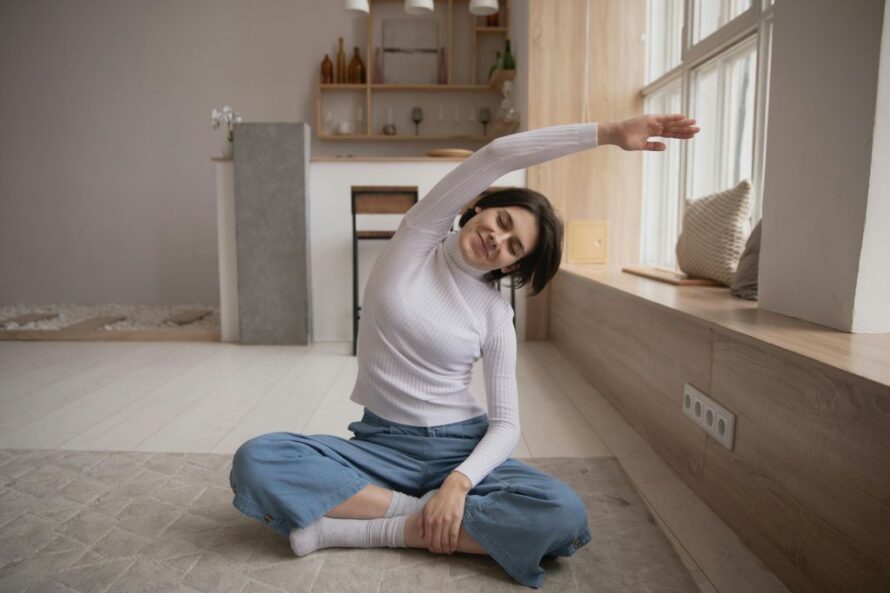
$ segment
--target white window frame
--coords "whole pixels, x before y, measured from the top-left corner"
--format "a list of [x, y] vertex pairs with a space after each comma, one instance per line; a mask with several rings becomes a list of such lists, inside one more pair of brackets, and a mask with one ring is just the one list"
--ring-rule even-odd
[[[754, 191], [754, 207], [752, 211], [752, 224], [760, 219], [762, 212], [762, 191], [766, 154], [767, 106], [769, 79], [769, 60], [773, 21], [773, 2], [769, 0], [754, 0], [748, 9], [697, 43], [692, 45], [695, 0], [684, 0], [684, 25], [681, 34], [681, 63], [641, 88], [641, 96], [645, 98], [679, 80], [681, 87], [681, 113], [690, 113], [692, 98], [692, 84], [695, 70], [715, 57], [730, 51], [740, 43], [755, 36], [757, 48], [757, 70], [755, 95], [754, 146], [752, 182]], [[680, 143], [680, 177], [677, 181], [680, 185], [677, 230], [679, 234], [685, 207], [685, 198], [691, 197], [691, 142]], [[643, 238], [641, 232], [640, 247], [642, 255]]]

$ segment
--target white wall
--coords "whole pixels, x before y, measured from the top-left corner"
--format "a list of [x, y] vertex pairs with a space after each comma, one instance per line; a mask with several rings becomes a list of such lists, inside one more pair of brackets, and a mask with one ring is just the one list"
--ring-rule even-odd
[[[770, 86], [767, 161], [764, 185], [762, 247], [760, 265], [760, 307], [849, 332], [852, 328], [857, 291], [862, 288], [863, 273], [881, 274], [886, 287], [888, 242], [886, 238], [867, 244], [862, 243], [867, 214], [874, 215], [869, 223], [885, 230], [890, 222], [885, 204], [888, 197], [869, 190], [873, 158], [880, 155], [886, 170], [887, 150], [878, 145], [873, 153], [879, 60], [885, 3], [880, 0], [782, 0], [776, 3]], [[867, 323], [859, 325], [859, 331], [890, 331]], [[887, 183], [881, 175], [874, 181]], [[886, 105], [877, 111], [886, 114]]]
[[873, 138], [868, 204], [866, 209], [860, 263], [860, 280], [856, 294], [852, 332], [890, 333], [890, 263], [888, 256], [890, 252], [890, 174], [890, 16], [885, 6], [880, 60], [878, 89]]
[[[307, 121], [314, 125], [316, 84], [322, 54], [334, 51], [338, 35], [345, 37], [346, 47], [364, 43], [366, 17], [342, 10], [340, 0], [5, 0], [0, 3], [0, 110], [5, 121], [0, 139], [0, 305], [70, 303], [219, 304], [218, 283], [214, 167], [209, 157], [216, 153], [224, 131], [210, 128], [210, 111], [229, 103], [242, 113], [245, 121]], [[431, 144], [408, 142], [375, 143], [313, 142], [313, 154], [421, 154]], [[525, 40], [527, 0], [515, 0], [511, 18], [518, 58], [517, 108], [525, 115]]]

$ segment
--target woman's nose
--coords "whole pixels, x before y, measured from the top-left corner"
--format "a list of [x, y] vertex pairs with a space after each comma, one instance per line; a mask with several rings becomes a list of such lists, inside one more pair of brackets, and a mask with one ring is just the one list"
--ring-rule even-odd
[[503, 238], [499, 233], [500, 232], [494, 231], [490, 236], [489, 245], [492, 251], [496, 251], [502, 242]]

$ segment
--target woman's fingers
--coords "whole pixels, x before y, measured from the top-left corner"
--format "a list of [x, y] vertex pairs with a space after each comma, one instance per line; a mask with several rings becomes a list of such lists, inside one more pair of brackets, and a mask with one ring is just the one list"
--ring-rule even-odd
[[655, 116], [658, 122], [663, 125], [668, 125], [674, 122], [681, 121], [687, 119], [684, 114], [666, 114]]
[[429, 534], [428, 543], [429, 550], [435, 553], [453, 553], [458, 548], [460, 525], [458, 521], [445, 526], [444, 521], [430, 521], [424, 526], [423, 520], [421, 523], [421, 537], [425, 533]]
[[447, 531], [441, 521], [437, 523], [435, 528], [436, 532], [434, 538], [437, 548], [436, 552], [440, 553], [444, 553], [446, 549], [447, 539]]
[[457, 549], [459, 541], [460, 523], [456, 521], [452, 524], [451, 535], [451, 540], [449, 549], [449, 553], [453, 553]]

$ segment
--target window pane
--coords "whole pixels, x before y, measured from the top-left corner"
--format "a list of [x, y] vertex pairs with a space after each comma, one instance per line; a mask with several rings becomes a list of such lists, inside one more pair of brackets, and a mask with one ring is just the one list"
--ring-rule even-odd
[[730, 13], [728, 21], [738, 16], [747, 10], [751, 7], [751, 0], [732, 0]]
[[683, 0], [647, 0], [647, 24], [646, 43], [647, 61], [646, 78], [647, 82], [651, 82], [680, 63], [681, 43], [681, 34], [683, 14]]
[[754, 105], [757, 55], [756, 50], [756, 39], [752, 39], [716, 58], [693, 72], [692, 105], [691, 112], [702, 130], [692, 142], [692, 156], [690, 174], [690, 196], [695, 199], [720, 191], [727, 190], [743, 179], [753, 179], [753, 155]]
[[695, 0], [693, 18], [693, 44], [707, 37], [751, 7], [751, 0]]
[[700, 131], [692, 142], [692, 174], [691, 195], [696, 198], [715, 192], [719, 182], [718, 149], [720, 141], [721, 126], [719, 124], [719, 63], [712, 63], [695, 72], [693, 79], [693, 92], [692, 115], [697, 121]]
[[727, 94], [728, 116], [727, 144], [725, 149], [727, 172], [727, 186], [734, 185], [743, 179], [752, 179], [754, 106], [756, 74], [756, 52], [754, 46], [731, 61], [728, 66], [728, 79]]
[[[680, 141], [668, 139], [666, 152], [644, 152], [644, 191], [642, 215], [641, 262], [645, 265], [674, 268], [676, 264], [675, 257], [675, 246], [677, 238], [679, 205], [679, 166], [681, 145]], [[666, 88], [647, 97], [645, 109], [647, 113], [676, 113], [680, 111], [681, 99], [679, 80]]]
[[694, 27], [695, 34], [693, 42], [696, 42], [706, 37], [718, 29], [720, 25], [720, 16], [723, 0], [696, 0], [694, 16], [695, 16]]

